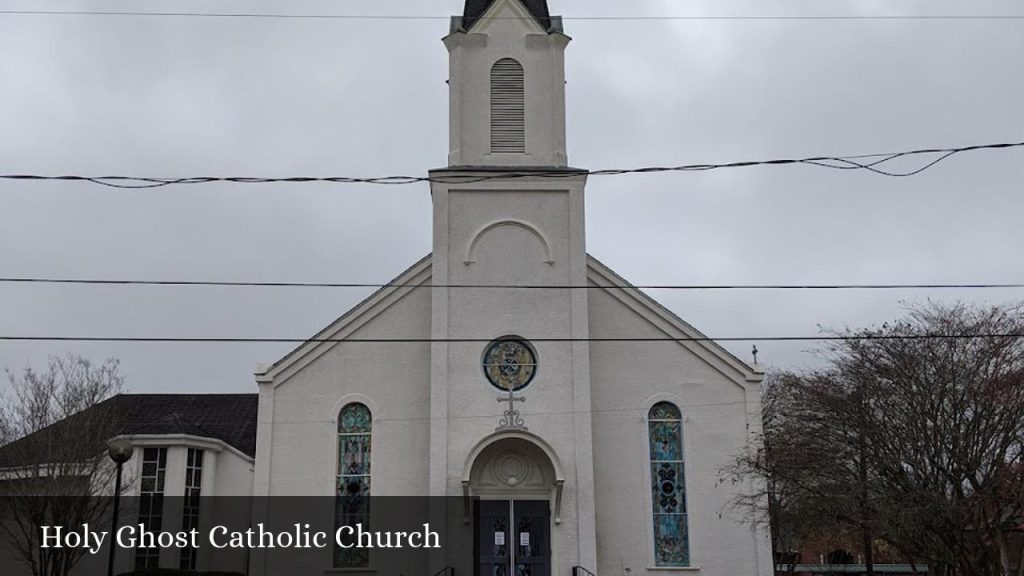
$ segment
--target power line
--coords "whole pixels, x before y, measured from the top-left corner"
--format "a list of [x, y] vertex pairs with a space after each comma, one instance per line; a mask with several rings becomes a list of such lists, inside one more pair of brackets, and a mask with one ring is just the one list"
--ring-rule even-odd
[[0, 283], [95, 285], [106, 286], [152, 286], [290, 288], [403, 288], [426, 289], [512, 289], [535, 290], [590, 290], [613, 289], [678, 290], [880, 290], [903, 289], [1015, 289], [1024, 288], [1024, 283], [984, 283], [852, 284], [654, 284], [642, 285], [620, 284], [601, 285], [539, 284], [496, 284], [452, 283], [448, 284], [386, 283], [294, 282], [259, 282], [237, 281], [121, 279], [10, 277], [0, 277]]
[[[215, 337], [128, 337], [84, 336], [46, 336], [0, 335], [0, 341], [47, 341], [157, 343], [322, 343], [328, 342], [370, 344], [471, 343], [490, 343], [494, 338], [337, 338], [323, 337], [301, 338]], [[1024, 338], [1024, 333], [996, 333], [992, 334], [912, 334], [904, 335], [870, 334], [801, 336], [682, 337], [599, 338], [529, 338], [533, 343], [643, 343], [666, 342], [678, 343], [691, 342], [783, 342], [838, 341], [913, 340], [938, 340], [994, 338]]]
[[[550, 410], [532, 411], [526, 408], [521, 408], [524, 417], [587, 415], [613, 415], [630, 416], [643, 415], [647, 413], [647, 407], [625, 407], [621, 408], [598, 408], [586, 410]], [[676, 404], [680, 409], [685, 411], [697, 408], [707, 408], [741, 406], [748, 404], [747, 400], [683, 404]], [[501, 416], [500, 408], [489, 414], [459, 415], [448, 415], [450, 421], [490, 420]], [[388, 422], [422, 422], [431, 420], [433, 416], [421, 416], [419, 417], [375, 417], [373, 421]], [[275, 424], [306, 424], [322, 422], [323, 421], [312, 417], [308, 419], [275, 419]], [[494, 392], [502, 393], [498, 389]]]
[[[571, 21], [786, 21], [831, 21], [912, 20], [935, 21], [978, 20], [1023, 20], [1024, 15], [1002, 14], [938, 14], [934, 15], [678, 15], [652, 15], [562, 16], [562, 20]], [[447, 21], [452, 16], [428, 15], [350, 14], [272, 13], [177, 12], [123, 11], [28, 10], [0, 10], [2, 15], [101, 16], [166, 17], [191, 17], [214, 18], [316, 20], [345, 20], [358, 21], [362, 20]], [[488, 17], [487, 20], [527, 20], [519, 17]]]
[[[850, 156], [827, 156], [731, 162], [714, 164], [694, 164], [675, 166], [656, 166], [624, 169], [580, 170], [575, 169], [541, 170], [496, 170], [487, 171], [455, 168], [443, 175], [362, 177], [339, 176], [329, 177], [303, 176], [279, 177], [200, 177], [160, 178], [117, 175], [105, 176], [14, 174], [0, 174], [0, 179], [30, 181], [82, 181], [117, 188], [155, 188], [172, 185], [223, 183], [258, 184], [279, 183], [315, 183], [399, 185], [422, 183], [469, 184], [497, 180], [536, 178], [556, 179], [577, 177], [584, 174], [591, 176], [606, 176], [676, 172], [697, 172], [731, 168], [742, 168], [758, 166], [807, 165], [839, 170], [864, 170], [888, 177], [907, 177], [919, 174], [956, 155], [967, 152], [1024, 147], [1024, 142], [1004, 142], [949, 148], [933, 148], [887, 153], [865, 154]], [[880, 167], [897, 159], [929, 155], [938, 156], [919, 167], [905, 171], [886, 170]]]
[[[611, 415], [618, 414], [626, 416], [645, 414], [648, 409], [639, 407], [625, 407], [623, 408], [607, 408], [584, 410], [545, 410], [533, 412], [522, 408], [524, 417], [549, 416], [598, 415]], [[684, 404], [678, 404], [679, 408], [683, 410], [698, 408], [705, 408], [739, 406], [748, 404], [746, 400]], [[461, 415], [457, 416], [453, 415], [448, 416], [448, 420], [488, 420], [501, 416], [499, 411], [489, 414]], [[388, 422], [404, 422], [429, 421], [432, 416], [424, 416], [420, 417], [385, 417], [375, 418], [375, 421]], [[307, 424], [320, 421], [311, 419], [289, 419], [287, 420], [275, 420], [275, 423], [290, 424]]]

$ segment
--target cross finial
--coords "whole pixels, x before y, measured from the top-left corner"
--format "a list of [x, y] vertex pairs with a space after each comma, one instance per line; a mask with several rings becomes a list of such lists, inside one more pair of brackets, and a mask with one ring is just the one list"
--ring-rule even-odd
[[753, 362], [756, 366], [758, 362], [757, 358], [758, 352], [758, 350], [756, 344], [752, 347]]
[[525, 402], [525, 396], [516, 396], [513, 389], [509, 387], [507, 396], [498, 396], [497, 402], [508, 402], [508, 407], [505, 411], [495, 431], [520, 430], [526, 431], [527, 429], [519, 411], [515, 409], [515, 402]]

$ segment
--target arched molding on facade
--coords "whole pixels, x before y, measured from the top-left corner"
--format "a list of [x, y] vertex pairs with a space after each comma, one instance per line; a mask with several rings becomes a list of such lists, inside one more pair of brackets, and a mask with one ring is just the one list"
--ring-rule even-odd
[[509, 431], [507, 432], [497, 432], [486, 437], [477, 443], [468, 454], [463, 468], [462, 481], [467, 484], [471, 479], [473, 468], [479, 457], [488, 447], [502, 440], [517, 439], [532, 444], [538, 448], [546, 455], [554, 473], [554, 482], [565, 482], [564, 470], [559, 458], [554, 450], [548, 443], [538, 436], [527, 431]]
[[513, 219], [506, 219], [492, 222], [479, 229], [473, 236], [467, 245], [464, 263], [468, 265], [475, 262], [473, 256], [476, 248], [483, 237], [493, 230], [504, 227], [512, 227], [521, 229], [529, 233], [538, 240], [544, 253], [544, 262], [550, 265], [554, 264], [552, 252], [550, 244], [545, 236], [536, 227], [529, 223], [521, 220]]
[[674, 405], [680, 412], [684, 423], [687, 418], [687, 412], [686, 407], [679, 396], [671, 393], [662, 393], [654, 394], [646, 398], [642, 405], [642, 418], [646, 424], [649, 413], [652, 407], [660, 402], [668, 402]]
[[379, 417], [378, 405], [370, 397], [357, 393], [351, 393], [342, 396], [334, 403], [325, 419], [329, 420], [336, 429], [341, 411], [346, 405], [354, 403], [360, 403], [365, 405], [370, 410], [372, 423], [376, 423]]
[[[543, 479], [540, 487], [551, 500], [553, 515], [555, 524], [561, 524], [561, 508], [562, 492], [565, 481], [564, 469], [557, 454], [549, 444], [538, 436], [527, 431], [507, 431], [495, 433], [481, 440], [471, 449], [466, 458], [462, 475], [465, 519], [468, 523], [471, 508], [470, 500], [480, 476], [487, 471], [483, 468], [495, 465], [502, 466], [500, 459], [506, 455], [501, 444], [512, 449], [507, 452], [517, 458], [522, 451], [533, 451], [540, 459], [534, 463], [540, 468], [535, 472], [541, 474]], [[513, 482], [507, 484], [505, 489], [510, 493], [518, 493], [524, 490], [531, 495], [537, 488], [536, 484], [529, 486], [525, 483]], [[529, 467], [528, 463], [512, 464], [521, 467], [525, 472]]]

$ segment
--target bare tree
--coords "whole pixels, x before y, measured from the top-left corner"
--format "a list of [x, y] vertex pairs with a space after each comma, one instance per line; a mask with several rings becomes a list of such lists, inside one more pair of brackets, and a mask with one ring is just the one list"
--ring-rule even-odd
[[1020, 576], [1024, 543], [1016, 531], [1024, 514], [1024, 310], [1020, 307], [977, 307], [932, 305], [911, 310], [907, 318], [878, 328], [842, 333], [846, 337], [825, 350], [828, 368], [811, 372], [774, 374], [768, 381], [763, 449], [753, 457], [742, 456], [725, 471], [736, 479], [750, 475], [764, 479], [765, 491], [745, 494], [734, 503], [751, 514], [772, 509], [784, 534], [793, 516], [800, 516], [797, 533], [849, 529], [860, 533], [869, 570], [875, 542], [885, 542], [913, 562], [929, 562], [933, 574], [975, 576]]
[[109, 498], [100, 497], [109, 493], [113, 471], [105, 452], [106, 442], [117, 433], [117, 419], [112, 404], [103, 402], [121, 391], [124, 382], [114, 358], [97, 366], [85, 358], [69, 355], [62, 357], [51, 357], [44, 371], [26, 367], [20, 375], [7, 371], [11, 392], [0, 401], [0, 431], [6, 443], [0, 448], [0, 532], [16, 556], [29, 567], [34, 576], [65, 576], [84, 554], [84, 549], [41, 549], [41, 525], [79, 526], [88, 522], [98, 524], [107, 512]]

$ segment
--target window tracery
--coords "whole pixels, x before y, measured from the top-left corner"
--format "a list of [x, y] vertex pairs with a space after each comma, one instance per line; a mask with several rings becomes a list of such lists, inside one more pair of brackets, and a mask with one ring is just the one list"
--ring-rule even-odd
[[[372, 414], [368, 407], [361, 403], [350, 403], [343, 407], [338, 417], [338, 467], [336, 477], [335, 519], [336, 527], [362, 525], [365, 531], [369, 524], [369, 501], [371, 482], [371, 448]], [[362, 548], [343, 548], [336, 545], [334, 561], [336, 567], [366, 567], [369, 563], [368, 549]]]
[[689, 566], [689, 555], [685, 479], [682, 420], [678, 407], [669, 402], [658, 402], [648, 412], [648, 424], [650, 455], [652, 514], [655, 564], [659, 566]]

